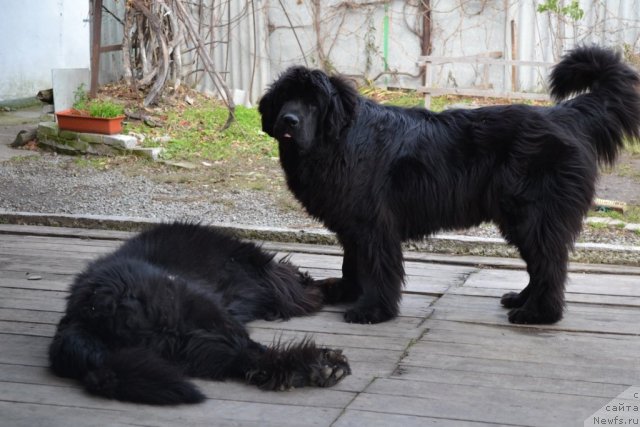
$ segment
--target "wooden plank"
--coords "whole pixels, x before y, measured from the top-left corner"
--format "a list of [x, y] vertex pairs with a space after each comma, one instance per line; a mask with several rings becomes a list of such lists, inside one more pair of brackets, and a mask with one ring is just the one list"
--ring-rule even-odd
[[339, 390], [334, 387], [328, 388], [307, 387], [283, 392], [261, 390], [255, 386], [245, 384], [235, 381], [228, 381], [222, 382], [197, 379], [193, 381], [209, 399], [230, 400], [240, 402], [273, 404], [285, 406], [293, 405], [300, 406], [332, 408], [344, 408], [356, 397], [356, 392]]
[[[454, 255], [409, 251], [404, 251], [404, 261], [415, 261], [427, 263], [442, 264], [453, 266], [459, 265], [477, 268], [487, 267], [524, 270], [526, 266], [520, 258], [508, 258], [466, 255]], [[289, 253], [294, 252], [342, 256], [342, 251], [339, 247], [333, 246], [314, 244], [287, 243], [273, 242], [261, 242], [264, 248], [273, 252]], [[640, 275], [640, 267], [620, 265], [602, 264], [590, 264], [571, 262], [569, 266], [569, 271], [591, 273], [616, 274], [633, 274]]]
[[428, 417], [409, 415], [395, 414], [347, 409], [331, 427], [360, 427], [364, 426], [371, 427], [427, 427], [431, 426], [446, 427], [481, 427], [498, 426], [498, 424], [470, 421], [465, 421], [458, 419], [446, 419], [439, 417]]
[[[640, 298], [636, 297], [609, 295], [565, 293], [565, 298], [567, 302], [601, 305], [621, 306], [632, 307], [640, 307]], [[486, 288], [464, 287], [451, 288], [446, 292], [450, 294], [489, 297], [500, 299], [503, 294], [510, 289], [494, 289]], [[522, 287], [517, 289], [514, 287], [511, 291], [520, 291]]]
[[[200, 425], [209, 425], [213, 422], [217, 425], [238, 425], [299, 426], [302, 418], [307, 426], [329, 426], [343, 410], [338, 408], [313, 407], [307, 406], [261, 403], [214, 399], [208, 399], [196, 407], [189, 405], [162, 408], [146, 405], [133, 405], [91, 396], [78, 389], [26, 384], [0, 382], [0, 396], [11, 396], [12, 402], [64, 407], [71, 416], [78, 408], [83, 414], [87, 410], [95, 411], [106, 419], [140, 425], [174, 425], [186, 423]], [[102, 414], [103, 410], [113, 410], [114, 414]], [[30, 418], [29, 413], [22, 414]]]
[[[97, 408], [87, 409], [45, 404], [28, 404], [12, 401], [2, 401], [0, 397], [0, 412], [2, 415], [2, 424], [6, 426], [17, 427], [33, 427], [72, 426], [95, 427], [103, 427], [107, 425], [110, 427], [128, 427], [141, 424], [133, 424], [134, 420], [128, 420], [131, 422], [119, 421], [123, 412]], [[159, 426], [162, 424], [153, 424]]]
[[[630, 374], [636, 373], [640, 375], [640, 368], [637, 361], [637, 352], [633, 355], [629, 353], [615, 354], [614, 350], [604, 349], [607, 343], [595, 341], [580, 343], [575, 341], [558, 345], [556, 340], [548, 339], [537, 344], [535, 340], [518, 345], [487, 339], [486, 344], [435, 341], [430, 341], [424, 336], [424, 340], [412, 346], [406, 363], [430, 355], [447, 357], [452, 356], [464, 357], [470, 355], [476, 358], [497, 361], [515, 361], [535, 363], [540, 364], [540, 368], [544, 371], [544, 366], [551, 364], [573, 368], [582, 367], [593, 369], [606, 369], [612, 365], [625, 370]], [[501, 343], [502, 347], [495, 347]]]
[[30, 365], [31, 366], [48, 366], [48, 348], [51, 341], [50, 337], [42, 337], [4, 334], [0, 334], [0, 364]]
[[[640, 312], [634, 307], [615, 307], [608, 306], [568, 303], [563, 320], [553, 325], [521, 325], [519, 327], [543, 330], [554, 330], [580, 332], [593, 332], [639, 336]], [[432, 319], [454, 321], [477, 324], [501, 325], [507, 327], [511, 327], [507, 319], [507, 310], [501, 307], [498, 298], [475, 297], [462, 295], [446, 294], [434, 304], [434, 312], [431, 317]]]
[[24, 289], [0, 288], [0, 308], [35, 310], [54, 312], [64, 312], [66, 305], [66, 292], [52, 291], [45, 291]]
[[436, 367], [400, 364], [397, 370], [389, 377], [396, 379], [428, 382], [426, 386], [437, 387], [437, 384], [456, 384], [474, 387], [483, 387], [500, 388], [510, 390], [545, 392], [571, 394], [597, 397], [608, 399], [618, 394], [627, 387], [626, 385], [614, 384], [590, 381], [588, 377], [580, 379], [551, 378], [540, 376], [530, 376], [526, 371], [522, 373], [515, 371], [502, 373], [477, 371], [469, 369], [465, 370], [458, 370], [449, 368], [443, 369]]
[[54, 237], [31, 235], [18, 235], [0, 234], [0, 241], [5, 246], [15, 245], [17, 247], [22, 247], [26, 248], [33, 247], [39, 247], [42, 249], [53, 249], [61, 247], [67, 247], [74, 248], [78, 250], [99, 250], [105, 248], [115, 248], [122, 244], [122, 241], [116, 241], [85, 238], [59, 237]]
[[342, 313], [328, 312], [321, 312], [310, 316], [293, 318], [285, 322], [274, 321], [274, 322], [261, 320], [255, 321], [248, 324], [250, 329], [257, 327], [266, 329], [287, 330], [294, 330], [308, 332], [315, 332], [332, 333], [348, 335], [365, 335], [393, 337], [414, 338], [421, 335], [423, 318], [399, 317], [386, 322], [373, 325], [351, 324], [344, 322]]
[[[635, 336], [575, 333], [559, 331], [542, 331], [517, 327], [490, 326], [430, 319], [426, 322], [429, 329], [417, 343], [410, 347], [396, 374], [402, 377], [414, 367], [442, 370], [449, 374], [453, 372], [463, 372], [472, 376], [477, 373], [506, 376], [505, 383], [513, 383], [512, 387], [519, 387], [520, 381], [527, 382], [533, 381], [533, 386], [546, 387], [549, 379], [555, 379], [600, 384], [633, 385], [633, 381], [640, 377], [640, 366], [637, 361], [637, 355], [640, 348], [640, 338]], [[577, 393], [569, 388], [566, 392]]]
[[[38, 276], [41, 278], [37, 280], [30, 280], [27, 275], [22, 272], [11, 272], [3, 271], [0, 277], [0, 288], [26, 289], [46, 291], [54, 291], [67, 292], [72, 282], [72, 277], [69, 275], [54, 275]], [[64, 280], [59, 279], [64, 276]]]
[[[640, 338], [635, 336], [580, 332], [572, 332], [526, 328], [519, 325], [490, 325], [472, 324], [452, 321], [428, 319], [428, 332], [423, 336], [423, 340], [440, 340], [444, 342], [475, 343], [479, 344], [486, 343], [492, 345], [497, 348], [531, 344], [538, 345], [547, 345], [551, 342], [561, 346], [573, 347], [575, 345], [580, 346], [584, 343], [597, 343], [596, 346], [602, 346], [598, 353], [605, 354], [609, 351], [619, 355], [629, 353], [640, 352]], [[595, 349], [585, 351], [595, 351]]]
[[53, 312], [41, 310], [30, 310], [6, 308], [0, 308], [0, 320], [18, 322], [16, 321], [38, 323], [50, 325], [56, 325], [62, 316], [62, 314], [58, 312]]
[[[566, 288], [566, 293], [575, 293], [628, 296], [640, 297], [640, 275], [621, 275], [599, 274], [569, 273]], [[529, 281], [529, 275], [524, 271], [489, 269], [475, 271], [469, 275], [464, 283], [464, 287], [471, 287], [495, 289], [509, 290], [516, 289], [522, 289]]]
[[82, 387], [77, 381], [67, 378], [62, 378], [57, 376], [52, 373], [48, 366], [10, 365], [12, 364], [0, 364], [0, 381], [8, 383], [17, 383], [39, 385], [46, 385], [60, 387], [75, 388], [81, 391]]
[[[454, 279], [466, 276], [478, 270], [473, 267], [449, 265], [443, 264], [427, 264], [422, 262], [404, 261], [405, 274], [410, 275], [419, 276], [432, 279], [442, 278], [443, 276]], [[310, 268], [336, 270], [341, 270], [342, 264], [342, 256], [310, 254], [295, 254], [278, 253], [278, 257], [283, 257], [288, 256], [292, 263], [301, 267]]]
[[0, 321], [0, 334], [11, 334], [16, 335], [31, 336], [52, 337], [55, 332], [55, 326], [51, 325], [46, 325], [38, 323], [20, 322], [14, 322]]
[[501, 66], [508, 65], [538, 67], [550, 68], [556, 63], [538, 61], [516, 60], [511, 60], [482, 55], [475, 55], [473, 56], [454, 57], [440, 56], [419, 56], [419, 62], [421, 63], [442, 64], [449, 63], [474, 64], [482, 64], [499, 65]]
[[0, 259], [0, 270], [42, 275], [47, 274], [74, 275], [83, 270], [86, 266], [87, 262], [83, 261], [68, 260], [62, 263], [55, 260], [51, 260], [47, 258], [41, 259], [13, 261], [6, 259]]
[[0, 249], [0, 257], [5, 258], [10, 257], [14, 260], [20, 260], [28, 257], [39, 258], [51, 258], [63, 261], [70, 258], [83, 261], [96, 259], [98, 255], [110, 253], [112, 249], [106, 248], [99, 251], [92, 250], [90, 251], [78, 251], [71, 247], [66, 247], [54, 250], [52, 249], [41, 249], [37, 246], [34, 248], [20, 248], [13, 246], [7, 246]]
[[26, 235], [52, 237], [76, 237], [85, 239], [89, 238], [93, 239], [108, 240], [124, 240], [136, 234], [135, 232], [112, 230], [106, 230], [81, 228], [61, 227], [34, 225], [4, 224], [0, 224], [0, 234], [17, 235]]
[[485, 89], [457, 88], [453, 87], [447, 88], [438, 88], [421, 86], [417, 88], [417, 92], [428, 93], [432, 96], [451, 95], [461, 96], [482, 97], [523, 100], [549, 101], [549, 95], [543, 94], [524, 92], [501, 92]]
[[[453, 286], [460, 285], [464, 282], [464, 276], [458, 276], [453, 278], [444, 276], [429, 278], [412, 275], [410, 276], [405, 276], [405, 283], [403, 289], [404, 292], [419, 293], [429, 295], [440, 295], [444, 293]], [[322, 279], [334, 277], [341, 277], [342, 273], [337, 269], [327, 269], [300, 267], [301, 270], [307, 272], [315, 279]]]
[[471, 375], [476, 372], [492, 375], [517, 375], [528, 378], [527, 382], [536, 379], [543, 384], [549, 379], [576, 381], [631, 386], [638, 380], [637, 371], [629, 371], [629, 369], [615, 367], [592, 369], [588, 367], [568, 367], [563, 365], [505, 360], [484, 359], [475, 357], [471, 354], [463, 356], [432, 354], [423, 354], [414, 356], [410, 354], [407, 358], [403, 359], [399, 368], [399, 373], [411, 372], [412, 367], [418, 367], [451, 371], [467, 372]]
[[[400, 317], [417, 317], [424, 318], [430, 316], [433, 311], [431, 305], [437, 300], [438, 296], [409, 293], [404, 292], [402, 295], [399, 314]], [[333, 304], [331, 305], [325, 305], [321, 310], [325, 312], [329, 312], [344, 313], [352, 304]]]
[[607, 399], [567, 394], [509, 390], [489, 387], [476, 387], [418, 382], [408, 380], [376, 379], [365, 393], [358, 395], [349, 408], [360, 410], [419, 416], [436, 417], [512, 425], [542, 426], [540, 427], [579, 425], [589, 416], [605, 404]]

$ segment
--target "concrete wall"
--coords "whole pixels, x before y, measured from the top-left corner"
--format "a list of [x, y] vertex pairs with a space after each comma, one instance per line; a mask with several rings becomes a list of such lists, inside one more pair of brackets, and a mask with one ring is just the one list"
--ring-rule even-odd
[[39, 90], [52, 87], [51, 76], [51, 68], [90, 68], [90, 41], [89, 0], [3, 0], [0, 15], [0, 27], [2, 36], [0, 38], [0, 102], [24, 98], [34, 97]]

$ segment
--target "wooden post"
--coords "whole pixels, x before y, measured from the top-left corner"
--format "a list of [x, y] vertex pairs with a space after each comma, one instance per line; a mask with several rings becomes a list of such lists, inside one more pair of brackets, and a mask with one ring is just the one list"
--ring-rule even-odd
[[425, 60], [424, 86], [425, 90], [424, 101], [424, 108], [429, 109], [431, 104], [431, 96], [430, 89], [432, 77], [432, 65], [429, 59]]
[[[431, 0], [421, 0], [419, 4], [422, 18], [421, 56], [428, 56], [432, 54], [431, 35], [432, 30], [431, 13]], [[427, 59], [424, 64], [424, 85], [426, 89], [424, 97], [424, 107], [428, 109], [431, 103], [431, 96], [427, 89], [431, 84], [431, 78], [432, 68], [430, 63]]]
[[93, 0], [93, 11], [91, 49], [91, 74], [90, 91], [89, 93], [90, 97], [95, 97], [97, 92], [99, 76], [99, 72], [101, 49], [101, 35], [102, 13], [102, 0]]

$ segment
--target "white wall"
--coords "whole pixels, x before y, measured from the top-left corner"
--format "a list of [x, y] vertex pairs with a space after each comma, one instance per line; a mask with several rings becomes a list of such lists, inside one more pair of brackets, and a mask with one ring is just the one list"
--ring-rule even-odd
[[51, 68], [90, 68], [90, 41], [89, 0], [3, 0], [0, 15], [0, 101], [34, 97], [39, 90], [52, 87], [51, 76]]
[[[636, 55], [640, 54], [640, 0], [579, 0], [584, 16], [576, 23], [564, 17], [562, 27], [558, 27], [558, 19], [536, 11], [543, 0], [431, 0], [432, 14], [432, 39], [433, 55], [456, 57], [501, 52], [506, 60], [511, 58], [511, 39], [510, 20], [515, 23], [517, 60], [556, 62], [564, 51], [578, 43], [597, 43], [607, 46], [625, 47]], [[322, 33], [319, 38], [328, 56], [328, 62], [339, 72], [372, 79], [384, 71], [384, 39], [388, 42], [387, 62], [391, 75], [380, 77], [374, 83], [379, 85], [413, 88], [421, 85], [420, 79], [414, 77], [421, 71], [415, 63], [420, 55], [420, 30], [418, 0], [390, 0], [386, 9], [382, 2], [359, 0], [348, 2], [341, 0], [323, 0], [320, 20]], [[268, 0], [267, 4], [269, 36], [268, 57], [273, 77], [289, 65], [307, 62], [312, 66], [317, 66], [317, 39], [313, 22], [312, 1], [288, 0]], [[433, 69], [433, 77], [435, 86], [469, 88], [479, 86], [483, 81], [486, 66], [471, 66], [467, 64], [447, 64]], [[542, 68], [523, 67], [519, 69], [518, 86], [523, 91], [543, 91], [548, 71]], [[511, 90], [509, 71], [503, 66], [488, 67], [488, 84], [499, 90]], [[297, 43], [290, 25], [293, 24], [302, 48]], [[388, 28], [384, 31], [385, 14], [388, 18]]]

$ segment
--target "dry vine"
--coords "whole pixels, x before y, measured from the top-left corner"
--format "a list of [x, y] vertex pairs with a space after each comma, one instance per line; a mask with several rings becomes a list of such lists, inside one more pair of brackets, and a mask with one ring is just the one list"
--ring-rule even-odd
[[124, 62], [124, 79], [133, 89], [148, 89], [144, 102], [145, 106], [156, 104], [171, 81], [173, 90], [177, 90], [185, 77], [182, 56], [185, 52], [194, 51], [196, 59], [211, 79], [221, 98], [230, 112], [224, 126], [225, 130], [234, 120], [235, 106], [230, 89], [216, 67], [202, 37], [196, 20], [193, 16], [188, 2], [184, 0], [129, 0], [126, 9], [124, 23], [123, 54]]

